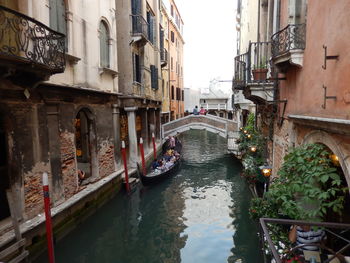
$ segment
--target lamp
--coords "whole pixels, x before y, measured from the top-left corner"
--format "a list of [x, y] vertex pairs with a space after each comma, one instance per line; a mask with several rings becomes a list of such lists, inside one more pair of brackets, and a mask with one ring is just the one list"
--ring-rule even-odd
[[264, 165], [259, 167], [259, 168], [261, 171], [264, 177], [269, 177], [271, 175], [272, 171], [272, 167], [266, 164]]
[[246, 130], [244, 130], [243, 133], [246, 134], [249, 132]]
[[255, 146], [251, 146], [250, 149], [251, 152], [255, 153], [257, 151], [257, 147]]
[[332, 162], [335, 166], [339, 166], [340, 165], [339, 161], [339, 157], [337, 155], [333, 154], [332, 155], [331, 153], [330, 158]]
[[243, 127], [240, 127], [239, 130], [242, 131], [243, 129]]
[[252, 135], [250, 134], [248, 134], [247, 137], [249, 139], [251, 139]]

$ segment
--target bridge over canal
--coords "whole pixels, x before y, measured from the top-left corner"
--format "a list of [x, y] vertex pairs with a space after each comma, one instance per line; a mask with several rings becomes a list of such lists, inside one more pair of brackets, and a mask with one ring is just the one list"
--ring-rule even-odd
[[172, 136], [186, 131], [192, 129], [204, 129], [210, 132], [215, 133], [222, 137], [227, 138], [228, 151], [237, 154], [238, 152], [238, 148], [235, 142], [239, 135], [239, 128], [237, 122], [227, 119], [211, 115], [191, 115], [166, 123], [162, 125], [162, 138], [166, 138], [168, 136]]

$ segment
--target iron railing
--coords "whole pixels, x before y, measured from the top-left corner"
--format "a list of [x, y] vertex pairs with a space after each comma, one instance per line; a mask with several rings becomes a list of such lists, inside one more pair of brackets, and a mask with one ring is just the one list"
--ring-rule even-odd
[[57, 32], [51, 29], [45, 25], [25, 15], [0, 5], [0, 57], [7, 60], [25, 62], [23, 63], [39, 64], [47, 69], [52, 73], [60, 73], [64, 71], [65, 67], [65, 35]]
[[163, 47], [160, 51], [160, 55], [161, 63], [163, 64], [167, 64], [168, 62], [168, 51], [164, 48]]
[[[331, 262], [334, 258], [338, 258], [340, 262], [344, 262], [343, 257], [345, 251], [350, 249], [350, 240], [346, 237], [350, 229], [350, 224], [337, 223], [331, 222], [320, 222], [318, 221], [314, 222], [298, 220], [281, 219], [269, 218], [260, 218], [260, 225], [263, 232], [263, 236], [261, 236], [264, 247], [265, 245], [265, 239], [269, 249], [276, 263], [280, 263], [285, 262], [287, 257], [292, 256], [296, 253], [298, 253], [298, 249], [302, 249], [305, 245], [301, 245], [279, 251], [276, 249], [276, 245], [273, 240], [270, 229], [273, 229], [273, 225], [277, 224], [286, 226], [286, 232], [291, 225], [319, 227], [323, 229], [327, 236], [328, 243], [332, 245], [333, 247], [328, 246], [322, 243], [307, 244], [310, 245], [319, 247], [323, 253], [325, 257], [322, 258], [321, 254], [321, 263], [327, 263]], [[268, 262], [272, 262], [269, 259]]]
[[146, 39], [148, 39], [148, 22], [144, 19], [142, 15], [131, 15], [132, 25], [132, 34], [135, 35], [141, 35]]
[[248, 52], [235, 57], [235, 72], [233, 80], [233, 86], [238, 88], [247, 86], [249, 84], [253, 83], [268, 84], [273, 82], [271, 77], [273, 73], [273, 66], [270, 62], [271, 54], [271, 50], [272, 42], [251, 42], [248, 48]]
[[247, 77], [246, 78], [247, 73], [248, 55], [248, 53], [244, 53], [235, 57], [234, 62], [234, 68], [233, 87], [238, 87], [236, 88], [242, 87], [246, 85], [246, 81]]
[[306, 26], [306, 24], [290, 24], [283, 29], [277, 32], [271, 37], [272, 41], [272, 53], [273, 57], [276, 57], [284, 54], [292, 50], [294, 50], [301, 49], [301, 50], [305, 49]]

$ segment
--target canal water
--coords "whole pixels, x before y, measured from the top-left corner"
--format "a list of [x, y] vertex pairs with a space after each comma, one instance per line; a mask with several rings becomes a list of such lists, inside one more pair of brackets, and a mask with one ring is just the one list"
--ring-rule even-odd
[[[145, 188], [129, 197], [123, 194], [119, 194], [105, 205], [96, 213], [79, 226], [55, 246], [56, 262], [80, 262], [145, 263], [175, 263], [179, 262], [188, 263], [222, 263], [226, 262], [257, 263], [263, 262], [260, 252], [256, 227], [249, 217], [248, 212], [250, 193], [244, 181], [239, 175], [241, 168], [240, 163], [231, 156], [226, 153], [226, 140], [206, 131], [192, 130], [179, 136], [183, 144], [183, 161], [182, 166], [177, 175], [159, 184]], [[45, 252], [36, 262], [47, 262], [47, 257]]]

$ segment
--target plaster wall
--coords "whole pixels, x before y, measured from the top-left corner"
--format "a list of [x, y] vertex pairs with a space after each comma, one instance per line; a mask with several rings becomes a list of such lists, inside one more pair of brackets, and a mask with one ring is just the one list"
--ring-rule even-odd
[[[350, 37], [350, 32], [346, 29], [350, 22], [350, 1], [342, 0], [330, 3], [332, 2], [309, 1], [306, 34], [306, 46], [304, 54], [304, 62], [302, 68], [291, 68], [287, 74], [287, 80], [281, 82], [280, 89], [280, 98], [288, 100], [286, 115], [293, 114], [344, 119], [350, 119], [350, 92], [348, 86], [350, 82], [350, 46], [347, 41]], [[326, 44], [328, 55], [339, 55], [339, 60], [328, 60], [326, 71], [322, 67], [324, 60], [324, 50], [321, 46]], [[323, 86], [327, 86], [327, 96], [337, 96], [336, 100], [330, 99], [326, 101], [326, 108], [321, 107], [324, 103], [324, 91]]]

